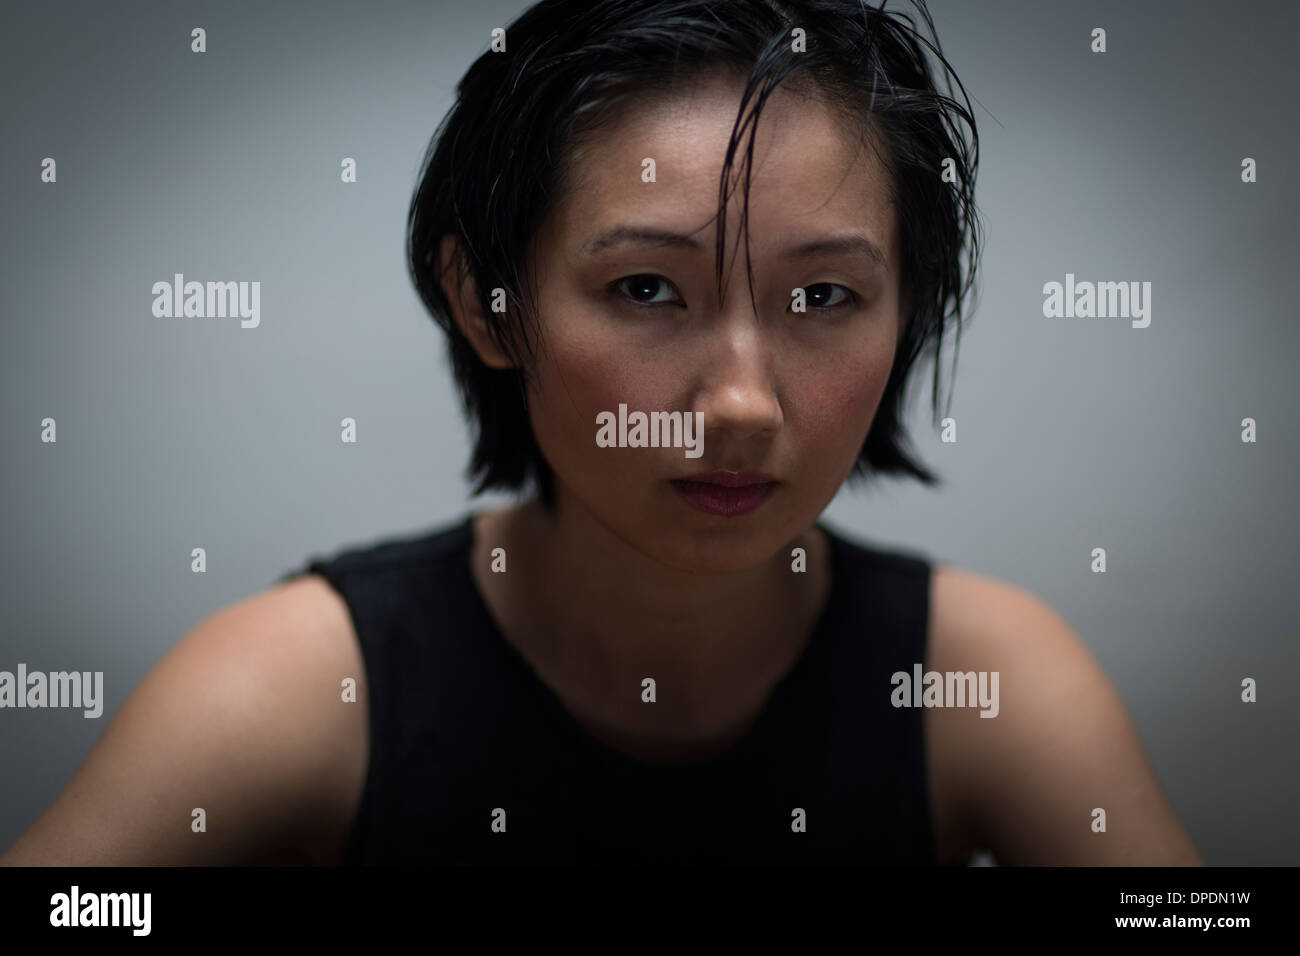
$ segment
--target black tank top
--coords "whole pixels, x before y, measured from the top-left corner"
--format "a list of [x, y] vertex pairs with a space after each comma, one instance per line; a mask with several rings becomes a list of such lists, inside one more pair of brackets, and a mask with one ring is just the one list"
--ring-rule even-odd
[[893, 708], [891, 675], [925, 662], [931, 566], [922, 558], [849, 541], [819, 522], [831, 542], [831, 586], [826, 606], [800, 658], [774, 689], [746, 736], [711, 760], [674, 764], [648, 764], [603, 744], [583, 727], [499, 631], [473, 579], [470, 566], [472, 516], [453, 526], [344, 551], [282, 577], [319, 573], [342, 596], [351, 613], [364, 661], [369, 691], [370, 749], [364, 791], [345, 855], [345, 865], [652, 863], [935, 865], [936, 861], [923, 746], [922, 708]]

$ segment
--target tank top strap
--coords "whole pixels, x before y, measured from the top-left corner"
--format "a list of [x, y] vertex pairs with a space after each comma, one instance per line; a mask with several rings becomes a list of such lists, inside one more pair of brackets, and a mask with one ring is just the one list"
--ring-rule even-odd
[[844, 787], [857, 789], [862, 804], [873, 812], [845, 816], [841, 823], [851, 841], [876, 846], [879, 860], [913, 864], [936, 863], [923, 729], [923, 709], [893, 707], [894, 673], [912, 674], [914, 666], [926, 661], [932, 565], [925, 557], [910, 551], [888, 549], [851, 538], [822, 524], [832, 543], [836, 573], [845, 585], [833, 626], [833, 684], [830, 694], [838, 712], [832, 722], [832, 759]]
[[[460, 585], [473, 537], [470, 516], [457, 523], [311, 557], [304, 566], [280, 577], [281, 582], [307, 574], [320, 575], [342, 597], [350, 613], [366, 673], [369, 755], [361, 802], [343, 857], [344, 865], [439, 862], [429, 856], [432, 845], [419, 837], [430, 830], [430, 814], [437, 814], [449, 781], [483, 758], [480, 748], [502, 702], [492, 699], [499, 688], [492, 663], [485, 659], [485, 646], [471, 625], [475, 618], [475, 595]], [[435, 854], [453, 856], [455, 848], [442, 841]], [[455, 813], [444, 799], [440, 810]]]

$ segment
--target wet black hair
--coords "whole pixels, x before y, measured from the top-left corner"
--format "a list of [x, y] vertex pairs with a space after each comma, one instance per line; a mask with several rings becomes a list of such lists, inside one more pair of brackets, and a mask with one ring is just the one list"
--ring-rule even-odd
[[[409, 211], [406, 247], [407, 267], [424, 305], [448, 336], [450, 363], [476, 438], [467, 472], [477, 494], [490, 489], [520, 490], [531, 480], [548, 509], [554, 505], [553, 474], [534, 438], [527, 410], [527, 374], [539, 337], [531, 249], [535, 234], [572, 184], [572, 161], [581, 143], [632, 98], [671, 89], [690, 77], [735, 70], [748, 77], [719, 183], [717, 274], [722, 290], [727, 200], [741, 174], [732, 169], [746, 129], [751, 131], [742, 166], [747, 213], [754, 128], [764, 103], [780, 84], [809, 91], [856, 118], [864, 142], [870, 142], [888, 169], [901, 240], [901, 283], [909, 311], [886, 388], [849, 480], [878, 473], [908, 476], [932, 486], [939, 478], [909, 452], [901, 423], [909, 374], [923, 352], [934, 356], [933, 402], [937, 426], [941, 343], [950, 324], [959, 329], [975, 288], [981, 242], [974, 192], [980, 145], [970, 98], [945, 57], [924, 0], [912, 0], [926, 33], [909, 13], [849, 0], [541, 0], [505, 28], [505, 51], [486, 50], [458, 83], [456, 100], [432, 136]], [[440, 281], [453, 265], [459, 278], [472, 276], [491, 336], [518, 367], [494, 370], [483, 363], [455, 321]], [[442, 261], [442, 236], [457, 237], [456, 254]], [[492, 289], [504, 289], [506, 312], [491, 310]], [[941, 67], [946, 93], [933, 82], [931, 58]], [[796, 28], [803, 30], [805, 50], [795, 51]]]

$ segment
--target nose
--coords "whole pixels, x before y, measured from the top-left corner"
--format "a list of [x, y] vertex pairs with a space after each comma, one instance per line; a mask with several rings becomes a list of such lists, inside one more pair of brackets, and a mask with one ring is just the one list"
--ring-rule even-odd
[[773, 436], [783, 426], [783, 414], [776, 383], [773, 350], [760, 320], [747, 311], [746, 315], [722, 319], [708, 333], [708, 345], [702, 345], [698, 354], [701, 361], [700, 381], [693, 410], [703, 413], [704, 434], [716, 444]]

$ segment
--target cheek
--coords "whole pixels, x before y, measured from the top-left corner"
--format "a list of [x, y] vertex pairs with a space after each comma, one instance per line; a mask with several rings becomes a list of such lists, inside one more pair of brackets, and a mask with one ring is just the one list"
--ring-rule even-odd
[[584, 423], [590, 420], [594, 423], [596, 414], [608, 401], [615, 380], [598, 363], [583, 360], [581, 353], [568, 350], [563, 343], [548, 343], [548, 349], [539, 358], [535, 385], [530, 391], [529, 407], [534, 433], [542, 449], [554, 465], [581, 455], [585, 434]]
[[545, 325], [546, 343], [539, 356], [538, 387], [531, 400], [544, 431], [567, 446], [579, 441], [588, 443], [595, 452], [596, 414], [605, 411], [617, 412], [620, 402], [628, 405], [629, 410], [666, 408], [679, 391], [682, 365], [673, 346], [651, 340], [632, 323], [620, 323], [603, 312], [602, 308], [576, 286], [555, 289], [542, 300], [542, 315], [549, 317]]
[[659, 374], [657, 368], [637, 359], [637, 349], [590, 324], [580, 328], [576, 323], [550, 329], [545, 350], [539, 355], [536, 386], [530, 393], [530, 415], [539, 445], [557, 470], [617, 470], [622, 463], [634, 467], [633, 455], [613, 453], [596, 445], [597, 415], [602, 412], [617, 412], [620, 402], [632, 410], [660, 407], [674, 384], [671, 374]]
[[883, 336], [877, 339], [864, 341], [858, 348], [838, 349], [816, 368], [807, 373], [794, 392], [801, 397], [797, 416], [801, 457], [809, 464], [820, 458], [823, 463], [833, 461], [847, 471], [856, 458], [878, 409], [893, 362], [895, 341], [892, 336]]

